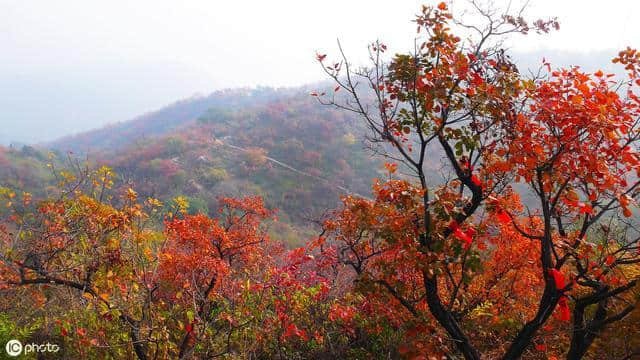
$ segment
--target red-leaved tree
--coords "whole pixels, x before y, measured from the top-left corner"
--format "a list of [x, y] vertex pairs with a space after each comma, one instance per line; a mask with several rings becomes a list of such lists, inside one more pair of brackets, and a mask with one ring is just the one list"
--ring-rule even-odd
[[[624, 318], [637, 305], [628, 292], [637, 285], [640, 237], [633, 223], [633, 208], [639, 192], [640, 156], [638, 149], [640, 102], [638, 97], [640, 54], [632, 49], [623, 50], [613, 62], [625, 65], [625, 78], [616, 82], [613, 75], [583, 72], [577, 67], [554, 70], [546, 62], [537, 76], [524, 77], [501, 46], [502, 39], [509, 34], [545, 33], [559, 27], [555, 19], [528, 22], [519, 15], [500, 12], [469, 2], [484, 23], [471, 25], [454, 19], [446, 3], [424, 7], [416, 20], [420, 37], [413, 53], [396, 55], [386, 62], [386, 46], [379, 42], [369, 45], [371, 67], [354, 69], [340, 48], [342, 59], [331, 64], [324, 54], [317, 57], [325, 72], [337, 83], [333, 94], [315, 94], [322, 103], [357, 113], [371, 131], [369, 139], [376, 151], [402, 165], [389, 164], [390, 181], [376, 183], [374, 200], [345, 197], [343, 210], [325, 224], [341, 262], [351, 267], [366, 292], [425, 326], [446, 333], [452, 344], [466, 359], [481, 359], [481, 352], [506, 359], [520, 358], [526, 351], [545, 350], [540, 329], [551, 327], [554, 312], [560, 324], [570, 321], [568, 359], [580, 359], [607, 325]], [[495, 316], [509, 316], [512, 330], [500, 333], [502, 340], [480, 349], [480, 328], [472, 313], [484, 305], [505, 310]], [[463, 40], [452, 31], [453, 26], [469, 36]], [[394, 172], [409, 173], [400, 180], [393, 180]], [[442, 168], [433, 168], [434, 159], [442, 159]], [[522, 205], [516, 192], [529, 196]]]

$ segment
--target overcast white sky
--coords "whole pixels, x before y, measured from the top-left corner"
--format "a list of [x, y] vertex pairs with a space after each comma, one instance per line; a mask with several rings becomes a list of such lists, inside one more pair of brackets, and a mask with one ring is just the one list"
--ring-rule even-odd
[[[296, 0], [245, 1], [183, 0], [179, 1], [145, 0], [128, 1], [66, 0], [0, 0], [0, 125], [0, 142], [9, 139], [28, 141], [47, 139], [126, 119], [196, 93], [208, 93], [215, 89], [254, 85], [293, 86], [324, 79], [314, 59], [315, 51], [333, 53], [336, 38], [340, 38], [348, 54], [358, 60], [367, 43], [378, 38], [393, 46], [391, 50], [403, 50], [411, 44], [416, 28], [410, 21], [418, 11], [422, 2], [409, 0], [330, 0], [318, 1]], [[531, 0], [528, 13], [533, 17], [558, 16], [561, 23], [560, 32], [542, 37], [531, 36], [512, 43], [513, 49], [522, 52], [550, 53], [567, 52], [587, 61], [592, 54], [611, 53], [624, 46], [640, 46], [640, 24], [634, 16], [640, 13], [640, 0]], [[52, 127], [43, 135], [40, 130], [46, 123]], [[507, 0], [494, 0], [496, 5], [506, 4]]]

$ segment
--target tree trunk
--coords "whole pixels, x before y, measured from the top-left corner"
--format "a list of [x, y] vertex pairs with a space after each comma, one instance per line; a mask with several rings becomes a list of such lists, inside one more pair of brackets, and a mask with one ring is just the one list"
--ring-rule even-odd
[[480, 355], [477, 350], [473, 347], [468, 338], [462, 331], [451, 313], [445, 309], [438, 295], [437, 279], [431, 278], [423, 270], [423, 278], [426, 294], [427, 303], [431, 313], [452, 338], [458, 350], [462, 353], [466, 360], [480, 360]]
[[559, 299], [550, 295], [555, 291], [548, 281], [547, 283], [536, 316], [523, 327], [511, 344], [505, 355], [503, 356], [503, 360], [512, 360], [519, 359], [525, 350], [530, 344], [538, 329], [543, 325], [553, 312]]

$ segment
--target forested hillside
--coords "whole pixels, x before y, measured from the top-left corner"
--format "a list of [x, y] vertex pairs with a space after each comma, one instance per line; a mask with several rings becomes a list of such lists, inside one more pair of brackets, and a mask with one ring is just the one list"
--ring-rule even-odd
[[291, 94], [292, 90], [283, 89], [279, 91], [269, 88], [258, 88], [256, 89], [233, 89], [217, 91], [207, 96], [185, 99], [157, 110], [128, 121], [124, 121], [96, 130], [69, 136], [44, 146], [48, 148], [84, 153], [101, 149], [113, 149], [147, 137], [159, 135], [165, 135], [178, 128], [193, 124], [198, 117], [211, 107], [220, 106], [227, 109], [240, 109], [246, 106], [256, 106], [277, 98]]
[[[185, 100], [133, 120], [71, 137], [39, 147], [19, 147], [3, 150], [6, 165], [0, 172], [3, 184], [45, 195], [41, 190], [54, 184], [47, 163], [52, 160], [57, 167], [69, 166], [69, 160], [109, 166], [116, 172], [119, 186], [134, 186], [143, 197], [153, 196], [166, 201], [182, 195], [189, 203], [191, 213], [215, 214], [217, 199], [224, 196], [256, 195], [262, 197], [269, 208], [278, 209], [279, 223], [274, 225], [273, 233], [289, 245], [301, 243], [315, 220], [338, 205], [341, 194], [356, 193], [369, 196], [372, 178], [379, 177], [383, 168], [381, 160], [373, 157], [362, 141], [365, 128], [349, 114], [324, 107], [302, 89], [265, 89], [217, 92], [205, 98]], [[56, 155], [50, 159], [49, 151]]]

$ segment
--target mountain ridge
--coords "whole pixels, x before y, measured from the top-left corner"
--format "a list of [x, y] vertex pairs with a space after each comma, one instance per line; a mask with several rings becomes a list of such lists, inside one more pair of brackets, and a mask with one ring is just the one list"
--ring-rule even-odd
[[[215, 91], [205, 96], [194, 96], [175, 101], [158, 109], [147, 112], [130, 119], [114, 123], [88, 131], [62, 137], [53, 141], [40, 144], [40, 147], [83, 153], [98, 149], [119, 146], [134, 140], [139, 137], [161, 135], [188, 124], [195, 122], [198, 116], [212, 106], [224, 104], [237, 106], [247, 104], [251, 101], [259, 103], [269, 100], [276, 93], [275, 89], [263, 87], [254, 89], [248, 88], [227, 89]], [[121, 137], [116, 138], [115, 133]]]

